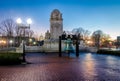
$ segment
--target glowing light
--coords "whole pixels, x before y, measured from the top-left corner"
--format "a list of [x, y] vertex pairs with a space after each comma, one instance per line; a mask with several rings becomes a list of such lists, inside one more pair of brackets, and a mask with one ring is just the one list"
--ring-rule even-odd
[[6, 44], [6, 41], [3, 41], [4, 44]]
[[13, 40], [8, 41], [12, 44], [13, 42]]
[[87, 41], [87, 44], [92, 44], [94, 42], [90, 41]]
[[36, 43], [37, 42], [33, 42], [34, 46]]
[[27, 24], [31, 24], [32, 22], [31, 18], [27, 19]]
[[29, 39], [29, 42], [32, 42], [32, 39]]
[[15, 21], [19, 24], [23, 23], [22, 22], [21, 18], [19, 18]]
[[5, 44], [6, 44], [6, 41], [5, 40], [1, 40], [0, 43]]

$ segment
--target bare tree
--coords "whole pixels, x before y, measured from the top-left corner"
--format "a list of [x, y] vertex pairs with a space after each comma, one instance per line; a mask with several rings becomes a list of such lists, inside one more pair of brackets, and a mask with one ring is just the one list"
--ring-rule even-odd
[[109, 34], [106, 34], [104, 33], [101, 39], [101, 43], [102, 47], [109, 47], [111, 42], [112, 42], [111, 39], [111, 38]]
[[82, 28], [80, 27], [78, 28], [74, 28], [72, 31], [72, 33], [78, 35], [78, 34], [83, 35], [83, 32], [86, 31]]
[[15, 27], [15, 32], [17, 38], [20, 34], [20, 30], [18, 26]]
[[34, 31], [32, 30], [26, 30], [26, 35], [30, 38], [34, 35]]
[[14, 33], [14, 29], [16, 26], [15, 22], [11, 19], [7, 19], [3, 21], [2, 21], [0, 25], [0, 30], [2, 34], [4, 34], [9, 37], [12, 37]]
[[17, 26], [15, 28], [16, 42], [16, 46], [20, 46], [19, 45], [22, 40], [22, 38], [21, 38], [23, 34], [22, 32], [24, 31]]
[[72, 32], [73, 34], [80, 35], [80, 37], [82, 37], [85, 42], [89, 37], [90, 33], [91, 32], [80, 27], [78, 28], [76, 28], [72, 30]]
[[[2, 34], [2, 36], [6, 36], [7, 40], [9, 40], [9, 39], [14, 37], [16, 39], [14, 40], [16, 44], [19, 44], [17, 45], [18, 47], [20, 43], [23, 39], [23, 38], [28, 37], [29, 38], [33, 36], [34, 32], [31, 30], [30, 29], [26, 30], [23, 28], [21, 28], [17, 25], [19, 24], [17, 24], [11, 19], [7, 19], [3, 21], [0, 23], [0, 34]], [[21, 26], [22, 26], [22, 25], [21, 24]], [[26, 37], [24, 37], [24, 36], [25, 36]], [[26, 39], [27, 39], [28, 38], [26, 38]]]
[[86, 42], [88, 40], [91, 32], [87, 30], [84, 30], [83, 33], [83, 38]]
[[94, 31], [92, 35], [92, 38], [95, 46], [99, 49], [100, 45], [101, 39], [103, 36], [103, 32], [100, 30], [96, 30], [98, 31]]
[[[24, 29], [19, 27], [18, 25], [15, 29], [17, 41], [18, 43], [18, 47], [20, 43], [23, 39], [23, 37], [25, 41], [26, 40], [28, 42], [30, 41], [28, 39], [32, 37], [34, 34], [33, 30], [28, 29], [24, 30]], [[24, 31], [25, 31], [25, 32], [24, 33]], [[26, 37], [24, 37], [24, 36], [25, 36]]]
[[3, 20], [0, 24], [0, 34], [1, 32], [2, 36], [6, 36], [7, 44], [8, 47], [9, 45], [9, 43], [8, 43], [10, 39], [13, 39], [14, 34], [14, 30], [16, 26], [16, 23], [11, 19], [5, 19], [7, 20]]

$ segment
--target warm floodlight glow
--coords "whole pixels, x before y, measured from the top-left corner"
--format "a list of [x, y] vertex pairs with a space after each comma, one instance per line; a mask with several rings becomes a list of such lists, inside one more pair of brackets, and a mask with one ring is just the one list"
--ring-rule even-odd
[[29, 18], [28, 20], [27, 18], [27, 24], [31, 24], [32, 22], [33, 21]]
[[6, 41], [4, 40], [0, 40], [1, 45], [2, 44], [6, 44]]
[[19, 18], [16, 20], [18, 24], [21, 24], [22, 22], [21, 18]]

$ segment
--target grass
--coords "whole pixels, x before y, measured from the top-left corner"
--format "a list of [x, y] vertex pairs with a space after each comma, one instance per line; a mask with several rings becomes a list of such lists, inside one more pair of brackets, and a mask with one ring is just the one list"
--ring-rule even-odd
[[23, 53], [19, 53], [5, 52], [0, 52], [0, 65], [9, 65], [20, 64], [21, 63], [21, 59], [20, 58], [22, 54]]

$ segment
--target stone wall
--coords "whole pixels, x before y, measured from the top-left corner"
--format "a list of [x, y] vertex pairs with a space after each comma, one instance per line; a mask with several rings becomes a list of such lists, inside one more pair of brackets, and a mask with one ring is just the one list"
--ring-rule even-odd
[[[47, 40], [45, 41], [43, 46], [25, 46], [25, 51], [28, 52], [59, 52], [59, 42], [57, 41], [53, 41]], [[84, 51], [93, 52], [97, 52], [97, 48], [93, 47], [88, 47], [84, 45], [80, 45], [79, 48], [80, 51]], [[23, 46], [21, 45], [20, 47], [16, 48], [16, 52], [22, 53], [23, 51]], [[63, 40], [62, 42], [62, 52], [64, 50], [65, 46], [65, 44]]]
[[[59, 43], [57, 42], [52, 42], [48, 41], [50, 42], [46, 42], [43, 47], [43, 51], [46, 52], [59, 52]], [[64, 48], [64, 41], [62, 44], [62, 51]]]
[[[58, 42], [54, 42], [46, 41], [44, 45], [42, 46], [25, 46], [25, 51], [28, 52], [59, 52], [59, 43]], [[21, 46], [22, 47], [17, 47], [16, 50], [16, 52], [21, 53], [23, 53], [23, 47]], [[64, 48], [64, 41], [62, 44], [62, 51]]]

